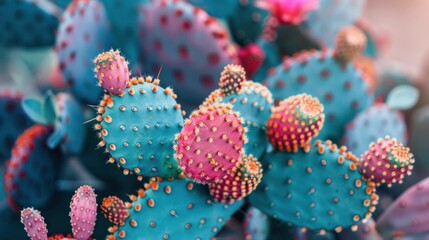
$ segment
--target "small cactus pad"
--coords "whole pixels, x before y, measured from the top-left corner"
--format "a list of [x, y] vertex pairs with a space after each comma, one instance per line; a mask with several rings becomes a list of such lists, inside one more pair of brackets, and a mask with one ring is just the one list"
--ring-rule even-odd
[[396, 139], [400, 142], [405, 144], [407, 141], [407, 128], [403, 114], [401, 112], [391, 108], [385, 104], [376, 104], [357, 115], [353, 121], [347, 125], [345, 135], [343, 141], [349, 150], [358, 156], [364, 153], [367, 149], [370, 143], [376, 141], [379, 136], [389, 136]]
[[63, 13], [57, 36], [55, 49], [58, 55], [60, 69], [64, 80], [67, 84], [74, 96], [85, 103], [94, 104], [100, 99], [102, 89], [98, 87], [96, 81], [93, 76], [93, 72], [90, 66], [92, 58], [94, 60], [98, 53], [103, 51], [105, 47], [110, 47], [111, 43], [111, 39], [109, 25], [109, 21], [103, 4], [97, 0], [74, 0]]
[[210, 183], [209, 188], [211, 196], [216, 200], [220, 202], [227, 203], [232, 203], [245, 197], [251, 193], [257, 187], [261, 180], [263, 170], [261, 164], [251, 155], [247, 156], [243, 156], [240, 161], [230, 172], [225, 179], [221, 179], [218, 183]]
[[230, 64], [226, 66], [225, 67], [223, 71], [222, 71], [220, 80], [219, 85], [222, 92], [226, 96], [234, 93], [238, 93], [241, 91], [243, 84], [247, 79], [246, 78], [246, 72], [245, 72], [243, 67], [242, 67], [238, 65]]
[[365, 48], [366, 44], [366, 37], [364, 33], [358, 28], [354, 26], [350, 26], [344, 28], [340, 30], [336, 37], [335, 49], [334, 54], [336, 59], [341, 62], [348, 62], [352, 60], [360, 54], [362, 53]]
[[98, 55], [94, 61], [95, 66], [94, 70], [101, 86], [108, 92], [113, 95], [119, 94], [123, 92], [129, 83], [130, 75], [131, 74], [128, 69], [128, 64], [118, 50], [115, 51], [111, 50], [110, 51], [104, 52]]
[[304, 21], [306, 17], [308, 12], [312, 11], [318, 8], [319, 0], [290, 0], [286, 1], [282, 0], [259, 0], [259, 5], [264, 8], [268, 9], [271, 12], [272, 16], [276, 18], [279, 23], [284, 24], [290, 24], [297, 25]]
[[279, 103], [279, 106], [275, 107], [267, 123], [268, 130], [267, 131], [269, 140], [274, 148], [280, 151], [296, 152], [299, 147], [304, 147], [313, 138], [317, 136], [324, 123], [325, 116], [323, 112], [324, 108], [317, 98], [315, 98], [306, 94], [300, 94], [288, 98]]
[[[238, 62], [237, 51], [230, 38], [227, 29], [217, 19], [210, 16], [203, 10], [185, 1], [164, 0], [150, 2], [146, 8], [142, 8], [141, 18], [139, 22], [139, 35], [141, 46], [141, 60], [147, 72], [157, 73], [162, 70], [163, 82], [164, 86], [171, 86], [179, 92], [183, 100], [190, 104], [199, 104], [212, 91], [216, 88], [219, 74], [225, 65]], [[236, 0], [227, 0], [231, 2]]]
[[389, 206], [378, 219], [376, 227], [383, 237], [383, 239], [397, 239], [394, 237], [410, 236], [419, 234], [423, 234], [422, 238], [411, 238], [414, 239], [427, 239], [427, 234], [429, 231], [429, 215], [427, 210], [429, 205], [429, 178], [425, 178], [411, 187], [400, 196], [394, 203]]
[[238, 117], [238, 112], [233, 112], [231, 104], [214, 104], [195, 111], [191, 114], [190, 118], [186, 120], [181, 133], [177, 135], [177, 145], [175, 146], [176, 156], [180, 166], [187, 177], [199, 183], [205, 183], [216, 182], [226, 176], [239, 161], [240, 154], [244, 152], [243, 146], [247, 140], [245, 134], [246, 130], [243, 126], [243, 120]]
[[95, 128], [100, 131], [100, 135], [103, 139], [98, 146], [106, 146], [106, 150], [112, 155], [110, 162], [116, 161], [120, 166], [124, 168], [124, 174], [128, 174], [131, 171], [139, 175], [139, 179], [143, 176], [153, 176], [170, 177], [178, 175], [179, 171], [177, 162], [174, 158], [173, 142], [177, 133], [180, 132], [183, 122], [183, 118], [180, 106], [175, 100], [176, 96], [170, 88], [164, 89], [158, 86], [160, 80], [149, 77], [144, 78], [134, 78], [130, 80], [130, 86], [123, 94], [111, 96], [110, 94], [106, 94], [101, 102], [98, 110], [99, 116], [96, 118], [102, 123], [96, 124]]
[[406, 175], [410, 175], [413, 168], [414, 159], [408, 148], [398, 141], [387, 136], [385, 139], [379, 139], [375, 142], [371, 143], [368, 150], [361, 156], [360, 167], [361, 172], [369, 179], [375, 182], [378, 186], [381, 184], [386, 184], [390, 187], [394, 183], [402, 183], [403, 179]]
[[93, 232], [96, 222], [97, 210], [96, 195], [91, 187], [87, 185], [85, 185], [78, 188], [72, 198], [70, 205], [70, 214], [72, 230], [74, 238], [78, 240], [86, 240], [90, 238]]
[[41, 215], [40, 212], [32, 208], [26, 208], [21, 211], [21, 223], [23, 223], [25, 227], [24, 228], [31, 240], [46, 240], [48, 239], [47, 235], [48, 233], [44, 219]]
[[125, 221], [129, 216], [129, 213], [123, 201], [117, 197], [115, 196], [110, 196], [103, 199], [101, 207], [101, 210], [103, 214], [108, 220], [116, 225], [124, 225]]
[[314, 230], [333, 230], [340, 231], [344, 228], [356, 225], [371, 215], [379, 198], [375, 193], [375, 184], [365, 180], [359, 172], [358, 165], [358, 159], [343, 147], [339, 148], [329, 141], [324, 142], [316, 141], [316, 143], [293, 153], [274, 151], [265, 155], [261, 161], [264, 168], [264, 176], [258, 187], [248, 198], [253, 206], [274, 217], [284, 221], [292, 223], [300, 227], [304, 227]]
[[7, 168], [4, 177], [4, 187], [9, 205], [14, 209], [18, 210], [23, 206], [43, 207], [48, 201], [54, 192], [55, 186], [55, 181], [58, 174], [56, 170], [63, 157], [58, 149], [49, 149], [46, 143], [48, 137], [52, 131], [52, 128], [41, 125], [34, 125], [19, 136], [12, 150], [12, 154], [11, 159], [7, 161]]
[[253, 43], [241, 48], [240, 48], [238, 53], [240, 61], [241, 66], [244, 68], [249, 79], [253, 79], [252, 78], [262, 65], [264, 61], [265, 57], [265, 54], [261, 47], [257, 44]]
[[271, 70], [265, 82], [272, 93], [275, 100], [280, 100], [293, 95], [305, 93], [317, 98], [323, 104], [326, 118], [323, 128], [318, 137], [320, 139], [330, 139], [335, 142], [340, 140], [344, 133], [345, 126], [360, 112], [372, 104], [373, 100], [373, 96], [368, 90], [368, 85], [363, 79], [362, 73], [354, 67], [353, 63], [339, 63], [333, 56], [333, 51], [328, 50], [318, 51], [304, 52], [291, 58], [284, 59], [283, 64]]
[[142, 240], [165, 239], [210, 239], [216, 235], [232, 214], [242, 206], [242, 200], [232, 204], [224, 204], [214, 201], [210, 196], [207, 187], [202, 185], [193, 183], [182, 179], [169, 179], [158, 182], [152, 181], [146, 185], [146, 190], [140, 189], [137, 196], [133, 195], [129, 196], [133, 203], [127, 204], [130, 215], [123, 226], [115, 226], [109, 229], [114, 235], [107, 236], [109, 240], [118, 239], [137, 239]]
[[273, 101], [271, 93], [266, 87], [252, 81], [247, 81], [243, 83], [242, 92], [235, 94], [231, 94], [227, 96], [223, 96], [221, 89], [215, 91], [210, 94], [202, 105], [204, 106], [208, 106], [215, 103], [228, 103], [233, 106], [233, 110], [239, 112], [244, 121], [243, 126], [247, 128], [246, 134], [248, 141], [245, 145], [246, 153], [251, 154], [258, 159], [263, 154], [268, 144], [266, 140], [266, 123], [271, 113], [271, 108], [273, 104]]
[[32, 125], [32, 121], [26, 115], [21, 105], [22, 94], [6, 90], [0, 90], [0, 162], [3, 163], [10, 157], [11, 151], [16, 139], [24, 130], [28, 128]]

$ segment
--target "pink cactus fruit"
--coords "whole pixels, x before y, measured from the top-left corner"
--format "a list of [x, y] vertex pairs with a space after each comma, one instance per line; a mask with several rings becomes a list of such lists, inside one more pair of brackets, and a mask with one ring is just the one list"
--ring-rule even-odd
[[243, 156], [240, 161], [225, 178], [216, 183], [210, 183], [209, 188], [211, 196], [216, 200], [220, 202], [227, 203], [232, 203], [245, 197], [251, 193], [257, 187], [261, 180], [262, 176], [262, 165], [251, 155], [247, 156]]
[[223, 71], [222, 71], [220, 80], [219, 84], [221, 91], [223, 95], [227, 96], [231, 94], [238, 93], [241, 91], [243, 84], [247, 79], [246, 78], [246, 73], [243, 67], [239, 65], [229, 64], [225, 66]]
[[340, 30], [336, 37], [335, 47], [334, 52], [334, 56], [338, 61], [343, 62], [348, 62], [354, 59], [362, 53], [366, 46], [367, 39], [364, 33], [358, 28], [354, 26], [349, 26]]
[[116, 225], [124, 225], [125, 221], [129, 216], [130, 215], [123, 201], [122, 200], [115, 196], [110, 196], [103, 199], [101, 207], [101, 210], [103, 214], [108, 220]]
[[269, 140], [274, 148], [280, 151], [296, 152], [299, 147], [304, 147], [312, 138], [316, 137], [323, 126], [325, 117], [324, 112], [324, 107], [317, 98], [311, 96], [306, 94], [301, 94], [292, 96], [280, 102], [278, 106], [273, 109], [273, 113], [268, 120], [267, 125], [267, 132]]
[[240, 61], [240, 62], [246, 73], [248, 78], [252, 79], [255, 74], [261, 66], [265, 58], [265, 54], [261, 47], [257, 44], [252, 43], [244, 47], [240, 48], [238, 53]]
[[78, 188], [72, 198], [70, 205], [70, 214], [72, 230], [73, 236], [78, 240], [86, 240], [90, 238], [93, 232], [95, 226], [97, 211], [96, 195], [91, 187], [87, 185], [85, 185]]
[[115, 51], [111, 50], [110, 51], [104, 52], [98, 55], [94, 61], [95, 65], [96, 66], [94, 70], [101, 86], [107, 91], [113, 95], [117, 95], [123, 92], [129, 83], [130, 77], [130, 73], [128, 69], [128, 63], [120, 53], [118, 50]]
[[217, 182], [228, 175], [239, 160], [240, 156], [244, 151], [243, 146], [247, 140], [245, 134], [246, 130], [243, 126], [243, 120], [239, 118], [237, 112], [233, 112], [231, 104], [214, 104], [195, 111], [191, 114], [190, 118], [186, 120], [181, 133], [176, 136], [177, 142], [175, 146], [176, 154], [176, 158], [185, 175], [196, 182], [203, 183]]
[[47, 235], [48, 233], [44, 219], [41, 215], [40, 212], [32, 208], [26, 208], [21, 211], [21, 222], [23, 223], [25, 227], [24, 228], [31, 240], [46, 240], [48, 239]]
[[378, 187], [381, 184], [387, 184], [389, 188], [394, 183], [402, 183], [404, 177], [411, 174], [413, 167], [414, 160], [413, 155], [409, 152], [409, 148], [404, 146], [394, 138], [392, 140], [388, 135], [384, 139], [380, 139], [376, 142], [371, 143], [368, 150], [361, 156], [360, 163], [360, 170], [366, 178], [370, 179], [375, 182]]
[[279, 23], [283, 24], [298, 25], [305, 20], [308, 13], [315, 10], [319, 8], [319, 0], [257, 0], [257, 6], [266, 9], [271, 12], [271, 13], [276, 19]]
[[422, 234], [422, 236], [411, 239], [427, 239], [427, 234], [429, 231], [429, 188], [429, 176], [411, 187], [406, 191], [391, 205], [383, 213], [379, 218], [376, 225], [377, 229], [382, 235], [384, 239], [391, 239], [395, 237], [399, 239], [404, 239], [401, 237]]

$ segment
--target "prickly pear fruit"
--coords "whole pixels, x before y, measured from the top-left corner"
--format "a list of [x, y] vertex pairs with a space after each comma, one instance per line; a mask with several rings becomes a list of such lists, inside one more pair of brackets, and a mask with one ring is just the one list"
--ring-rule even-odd
[[31, 240], [47, 240], [48, 238], [47, 233], [48, 235], [48, 233], [44, 219], [41, 215], [39, 211], [32, 208], [26, 208], [21, 211], [21, 223], [23, 223], [25, 227], [24, 228]]
[[123, 201], [117, 197], [115, 196], [110, 196], [108, 197], [103, 199], [103, 201], [101, 207], [102, 212], [105, 217], [111, 222], [117, 225], [124, 225], [125, 221], [129, 216], [129, 213]]
[[76, 190], [75, 194], [72, 198], [70, 205], [70, 214], [72, 230], [74, 238], [78, 240], [86, 240], [90, 238], [93, 232], [96, 222], [97, 208], [96, 195], [91, 187], [86, 185], [80, 187]]

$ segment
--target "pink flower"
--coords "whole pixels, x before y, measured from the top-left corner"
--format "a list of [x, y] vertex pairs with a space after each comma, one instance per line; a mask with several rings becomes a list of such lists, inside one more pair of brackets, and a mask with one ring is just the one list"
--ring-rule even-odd
[[282, 24], [290, 24], [297, 25], [304, 21], [308, 12], [315, 10], [319, 7], [319, 0], [258, 0], [256, 4], [259, 7], [269, 10], [274, 17]]

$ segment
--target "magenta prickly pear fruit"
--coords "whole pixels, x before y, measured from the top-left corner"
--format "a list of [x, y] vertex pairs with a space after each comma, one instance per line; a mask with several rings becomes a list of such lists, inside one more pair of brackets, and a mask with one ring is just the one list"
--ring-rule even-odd
[[124, 225], [125, 221], [129, 216], [130, 215], [123, 201], [122, 200], [115, 196], [110, 196], [108, 197], [103, 199], [101, 207], [102, 212], [105, 217], [111, 222], [117, 225]]
[[87, 185], [84, 185], [77, 189], [74, 196], [72, 198], [70, 205], [70, 214], [73, 236], [78, 240], [86, 240], [90, 238], [93, 232], [96, 220], [97, 210], [96, 195], [91, 187]]
[[269, 10], [274, 17], [282, 24], [290, 24], [297, 25], [304, 21], [308, 12], [312, 11], [318, 8], [319, 0], [269, 0], [268, 1], [264, 0], [258, 0], [257, 4], [264, 8]]
[[129, 83], [130, 77], [130, 73], [128, 69], [128, 63], [120, 53], [117, 49], [116, 51], [111, 50], [110, 51], [104, 52], [98, 55], [94, 62], [96, 66], [94, 70], [101, 86], [108, 92], [113, 95], [117, 95], [123, 92]]
[[403, 179], [406, 175], [410, 175], [413, 168], [414, 159], [408, 148], [398, 141], [387, 136], [385, 139], [380, 139], [376, 142], [371, 143], [368, 150], [361, 156], [360, 163], [360, 170], [365, 177], [372, 180], [378, 186], [381, 184], [386, 184], [390, 187], [394, 183], [402, 183]]
[[334, 56], [338, 61], [343, 62], [349, 62], [361, 53], [365, 49], [367, 40], [365, 35], [359, 28], [352, 26], [342, 28], [336, 37], [336, 41], [335, 45]]
[[32, 208], [26, 208], [21, 211], [21, 223], [23, 223], [25, 227], [24, 228], [31, 240], [46, 240], [48, 239], [47, 235], [48, 233], [44, 219], [41, 215], [40, 212]]
[[269, 140], [274, 148], [281, 151], [296, 152], [299, 147], [304, 147], [313, 137], [317, 136], [324, 123], [325, 116], [323, 112], [324, 111], [324, 107], [317, 98], [311, 96], [306, 94], [300, 94], [288, 98], [280, 102], [279, 106], [275, 107], [272, 114], [268, 120], [267, 125], [267, 131]]
[[187, 177], [197, 182], [202, 183], [218, 182], [221, 179], [227, 176], [238, 162], [241, 154], [244, 150], [243, 146], [247, 140], [245, 134], [246, 130], [243, 126], [243, 120], [239, 118], [237, 112], [233, 112], [231, 104], [214, 104], [195, 111], [191, 114], [190, 118], [186, 120], [181, 133], [176, 136], [177, 142], [175, 146], [176, 156], [180, 166]]
[[376, 227], [383, 237], [383, 239], [392, 239], [395, 237], [401, 237], [397, 239], [403, 239], [402, 237], [425, 233], [426, 237], [421, 237], [409, 238], [412, 239], [427, 239], [427, 233], [429, 232], [429, 216], [428, 212], [429, 200], [429, 178], [426, 178], [410, 188], [405, 192], [392, 204], [383, 213], [378, 219]]
[[241, 64], [245, 70], [247, 75], [249, 79], [253, 79], [253, 77], [262, 65], [265, 59], [265, 54], [262, 48], [257, 44], [251, 43], [253, 44], [250, 44], [245, 47], [240, 48], [238, 54], [240, 61]]
[[261, 180], [262, 176], [262, 165], [251, 155], [247, 156], [243, 156], [241, 160], [232, 170], [225, 179], [221, 179], [218, 183], [210, 183], [209, 188], [211, 196], [216, 200], [220, 202], [227, 203], [232, 203], [245, 197], [251, 193], [257, 187]]
[[222, 71], [220, 80], [219, 85], [222, 92], [225, 96], [236, 93], [238, 93], [241, 91], [243, 84], [246, 80], [246, 72], [245, 72], [243, 67], [242, 67], [238, 65], [230, 64], [226, 66], [225, 67], [223, 71]]

